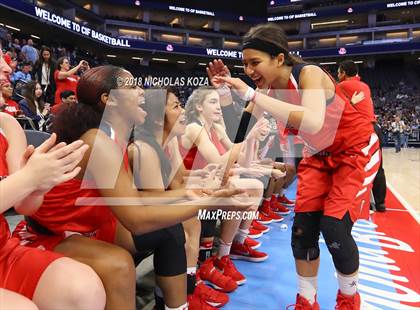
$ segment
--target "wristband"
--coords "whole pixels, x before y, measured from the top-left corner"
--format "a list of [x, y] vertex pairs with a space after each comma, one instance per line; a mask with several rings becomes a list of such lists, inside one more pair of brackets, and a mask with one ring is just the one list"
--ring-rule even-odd
[[231, 91], [229, 87], [225, 85], [221, 86], [221, 87], [216, 89], [220, 97], [229, 96], [231, 95]]
[[255, 96], [255, 90], [252, 88], [248, 86], [247, 90], [246, 90], [245, 94], [242, 95], [239, 91], [235, 90], [234, 90], [241, 99], [245, 101], [251, 101]]

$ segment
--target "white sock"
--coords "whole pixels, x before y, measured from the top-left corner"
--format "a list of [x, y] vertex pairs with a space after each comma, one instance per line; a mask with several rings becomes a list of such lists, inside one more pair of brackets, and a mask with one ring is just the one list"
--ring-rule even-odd
[[359, 279], [358, 273], [352, 276], [347, 276], [340, 274], [337, 270], [337, 276], [338, 280], [339, 288], [342, 294], [350, 296], [355, 295], [357, 292], [358, 283]]
[[273, 194], [275, 198], [278, 198], [279, 196], [279, 194], [277, 193], [275, 193]]
[[218, 258], [222, 258], [222, 257], [230, 254], [230, 251], [232, 243], [226, 243], [221, 239], [220, 238], [220, 243], [218, 253]]
[[269, 202], [270, 202], [271, 198], [270, 196], [269, 198], [265, 198], [262, 200]]
[[298, 281], [298, 294], [308, 300], [311, 305], [315, 302], [315, 296], [317, 292], [317, 276], [313, 277], [303, 277], [299, 275], [297, 275]]
[[281, 197], [285, 194], [283, 194], [284, 190], [283, 188], [279, 190], [278, 196]]
[[188, 308], [188, 303], [186, 303], [180, 306], [175, 308], [171, 308], [166, 305], [165, 306], [165, 310], [187, 310]]
[[243, 244], [249, 233], [249, 229], [240, 229], [239, 227], [237, 234], [235, 236], [234, 241], [240, 243], [238, 244]]
[[187, 274], [190, 275], [195, 275], [196, 273], [197, 268], [196, 266], [194, 267], [187, 267]]

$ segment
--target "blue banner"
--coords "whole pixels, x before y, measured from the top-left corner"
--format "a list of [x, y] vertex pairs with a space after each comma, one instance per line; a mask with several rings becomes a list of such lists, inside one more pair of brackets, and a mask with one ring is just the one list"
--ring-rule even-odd
[[[41, 21], [69, 31], [113, 48], [119, 48], [176, 54], [182, 54], [215, 58], [235, 59], [242, 60], [242, 52], [237, 50], [197, 47], [159, 42], [155, 42], [115, 37], [112, 37], [95, 30], [84, 24], [80, 24], [65, 17], [58, 15], [43, 8], [37, 7], [21, 1], [0, 0], [0, 5], [7, 7], [19, 12], [25, 13]], [[350, 55], [389, 53], [415, 51], [420, 50], [420, 42], [400, 42], [400, 43], [365, 45], [319, 49], [313, 49], [297, 51], [292, 52], [304, 58], [331, 57]]]

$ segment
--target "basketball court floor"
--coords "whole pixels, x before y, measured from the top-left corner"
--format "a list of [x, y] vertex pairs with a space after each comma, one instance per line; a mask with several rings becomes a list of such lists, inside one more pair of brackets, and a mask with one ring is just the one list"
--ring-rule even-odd
[[[384, 167], [388, 184], [388, 189], [386, 201], [387, 213], [373, 213], [369, 221], [358, 221], [353, 228], [353, 234], [359, 247], [360, 257], [360, 291], [363, 302], [362, 309], [420, 309], [420, 188], [420, 149], [404, 149], [398, 154], [393, 148], [384, 149]], [[293, 215], [288, 215], [284, 221], [288, 226], [287, 231], [280, 228], [281, 223], [271, 224], [271, 231], [260, 238], [263, 243], [260, 249], [267, 252], [270, 256], [268, 260], [262, 263], [253, 263], [236, 261], [238, 269], [246, 275], [248, 282], [230, 295], [231, 301], [224, 309], [234, 310], [257, 309], [285, 309], [289, 305], [294, 303], [296, 292], [296, 280], [294, 263], [290, 245], [291, 228]], [[331, 257], [321, 237], [321, 262], [318, 283], [319, 288], [318, 299], [322, 310], [334, 310], [336, 293], [338, 288]], [[295, 185], [288, 189], [287, 196], [294, 197], [296, 189]]]

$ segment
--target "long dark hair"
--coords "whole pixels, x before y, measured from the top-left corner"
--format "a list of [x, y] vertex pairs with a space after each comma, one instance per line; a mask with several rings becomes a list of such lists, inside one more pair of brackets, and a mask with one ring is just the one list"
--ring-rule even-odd
[[30, 81], [24, 86], [23, 91], [23, 95], [32, 113], [37, 114], [37, 111], [35, 101], [37, 101], [38, 105], [39, 111], [42, 112], [44, 108], [44, 102], [41, 95], [39, 98], [35, 98], [35, 93], [36, 85], [39, 85], [39, 83], [35, 81]]
[[35, 69], [36, 68], [42, 67], [42, 64], [46, 62], [44, 60], [42, 56], [42, 55], [44, 51], [48, 51], [50, 53], [50, 57], [47, 63], [49, 67], [51, 67], [55, 66], [55, 61], [52, 51], [49, 47], [43, 45], [40, 51], [39, 58], [36, 63], [35, 65]]
[[249, 41], [253, 39], [259, 39], [270, 43], [275, 45], [281, 49], [288, 52], [285, 55], [285, 65], [292, 66], [298, 64], [305, 63], [302, 59], [290, 53], [287, 38], [285, 33], [282, 27], [277, 24], [273, 23], [266, 23], [264, 24], [260, 24], [253, 27], [245, 34], [243, 38], [243, 42]]
[[145, 92], [145, 105], [142, 107], [147, 113], [145, 121], [142, 125], [136, 126], [134, 138], [142, 141], [150, 145], [154, 149], [158, 156], [160, 161], [162, 179], [166, 189], [169, 184], [169, 178], [171, 171], [171, 165], [161, 146], [156, 139], [155, 132], [158, 130], [163, 130], [165, 115], [165, 108], [169, 92], [175, 93], [174, 91], [160, 88], [158, 89], [147, 89]]
[[117, 78], [126, 71], [123, 68], [109, 65], [92, 68], [85, 72], [79, 81], [77, 87], [77, 91], [78, 103], [69, 106], [57, 114], [53, 121], [52, 132], [56, 133], [58, 137], [58, 141], [62, 141], [70, 143], [80, 138], [84, 133], [93, 128], [99, 128], [104, 110], [105, 106], [101, 101], [101, 95], [105, 93], [109, 94], [111, 90], [119, 88]]

